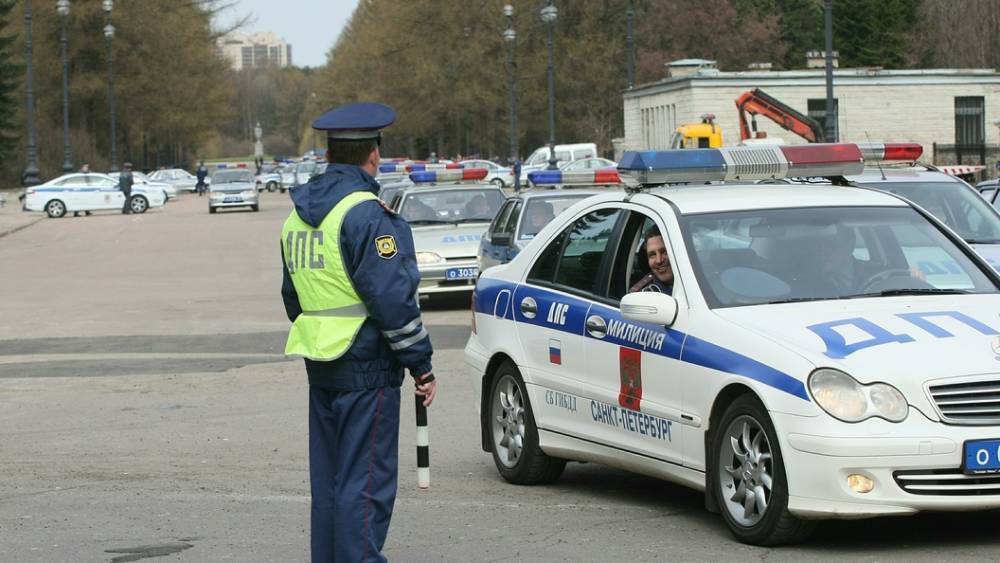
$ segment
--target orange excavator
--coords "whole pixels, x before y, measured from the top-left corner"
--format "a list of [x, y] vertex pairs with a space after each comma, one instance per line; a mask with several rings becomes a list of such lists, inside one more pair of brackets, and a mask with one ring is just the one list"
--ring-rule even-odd
[[[739, 118], [740, 134], [741, 140], [755, 139], [762, 135], [757, 132], [756, 115], [760, 114], [772, 120], [784, 129], [792, 132], [804, 138], [811, 143], [824, 142], [824, 132], [822, 126], [814, 119], [801, 113], [758, 89], [742, 93], [736, 100]], [[751, 114], [751, 124], [747, 123], [746, 114]]]

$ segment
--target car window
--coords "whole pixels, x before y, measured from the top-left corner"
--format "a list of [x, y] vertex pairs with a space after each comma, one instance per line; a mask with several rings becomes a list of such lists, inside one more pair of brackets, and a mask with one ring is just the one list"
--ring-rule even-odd
[[[102, 187], [113, 187], [118, 185], [117, 181], [110, 178], [98, 176], [88, 176], [89, 185], [93, 186]], [[143, 183], [142, 181], [137, 183]]]
[[843, 207], [825, 208], [793, 208], [698, 214], [684, 217], [682, 227], [688, 252], [705, 297], [713, 308], [778, 302], [852, 298], [883, 295], [945, 292], [994, 293], [997, 287], [965, 253], [934, 225], [911, 207], [858, 207], [846, 212]]
[[603, 260], [608, 250], [614, 229], [623, 212], [618, 208], [605, 208], [588, 214], [575, 221], [550, 243], [542, 253], [529, 275], [529, 280], [552, 283], [559, 286], [592, 295], [598, 296], [601, 283], [600, 273]]
[[523, 204], [523, 200], [518, 200], [515, 205], [511, 213], [507, 219], [503, 232], [511, 234], [515, 232], [517, 226], [518, 220]]
[[992, 202], [996, 193], [996, 188], [985, 188], [980, 191], [982, 197], [988, 201]]
[[863, 184], [877, 189], [900, 195], [916, 203], [959, 234], [962, 238], [979, 242], [1000, 242], [1000, 218], [981, 197], [960, 180], [945, 182], [876, 182]]
[[579, 193], [567, 195], [556, 195], [549, 197], [534, 197], [529, 200], [521, 221], [518, 236], [519, 240], [531, 240], [550, 222], [558, 215], [581, 199], [592, 194]]
[[59, 180], [58, 180], [53, 183], [54, 185], [59, 186], [66, 186], [69, 184], [73, 183], [73, 182], [75, 178], [67, 178]]
[[611, 279], [608, 285], [608, 297], [615, 301], [619, 301], [629, 290], [644, 278], [651, 273], [646, 252], [646, 234], [655, 228], [660, 232], [666, 246], [671, 264], [674, 260], [669, 238], [665, 231], [648, 215], [638, 212], [631, 212], [622, 230], [621, 241], [616, 251], [611, 273]]
[[496, 233], [500, 233], [511, 232], [505, 230], [507, 223], [513, 209], [515, 202], [514, 200], [508, 200], [500, 210], [489, 228], [489, 232], [491, 236]]
[[414, 224], [455, 223], [470, 222], [491, 222], [497, 211], [506, 199], [500, 189], [470, 188], [469, 189], [429, 190], [423, 189], [407, 193], [398, 211], [404, 219]]

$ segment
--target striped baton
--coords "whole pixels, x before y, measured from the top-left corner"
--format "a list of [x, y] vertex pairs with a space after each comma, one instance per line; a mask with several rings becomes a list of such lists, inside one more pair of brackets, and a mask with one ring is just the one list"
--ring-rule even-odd
[[[415, 395], [416, 432], [417, 454], [417, 474], [418, 486], [421, 490], [429, 488], [430, 483], [428, 426], [427, 409], [423, 402], [426, 398], [420, 395]], [[425, 383], [430, 381], [429, 378], [420, 382]]]

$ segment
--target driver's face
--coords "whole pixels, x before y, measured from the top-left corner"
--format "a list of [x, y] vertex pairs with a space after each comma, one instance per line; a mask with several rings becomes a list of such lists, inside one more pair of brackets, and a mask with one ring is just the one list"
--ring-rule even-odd
[[662, 237], [658, 236], [654, 236], [647, 240], [646, 247], [648, 265], [652, 273], [663, 283], [672, 283], [673, 279], [673, 272]]

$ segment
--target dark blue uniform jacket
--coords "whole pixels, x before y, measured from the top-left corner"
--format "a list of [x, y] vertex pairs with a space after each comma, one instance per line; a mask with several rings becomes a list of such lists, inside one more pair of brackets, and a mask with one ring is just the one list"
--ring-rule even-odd
[[[366, 305], [368, 316], [351, 347], [342, 357], [330, 362], [305, 360], [310, 384], [337, 390], [356, 390], [401, 385], [404, 366], [416, 378], [431, 371], [432, 346], [420, 316], [417, 293], [420, 278], [409, 224], [374, 200], [357, 204], [346, 215], [340, 232], [340, 251], [355, 289]], [[379, 184], [366, 172], [358, 166], [331, 164], [324, 174], [293, 190], [291, 196], [299, 218], [317, 228], [338, 202], [353, 191], [369, 191], [377, 195]], [[283, 268], [282, 296], [288, 317], [293, 321], [302, 311], [282, 252]], [[392, 235], [396, 245], [396, 253], [391, 256], [380, 255], [374, 239]]]

